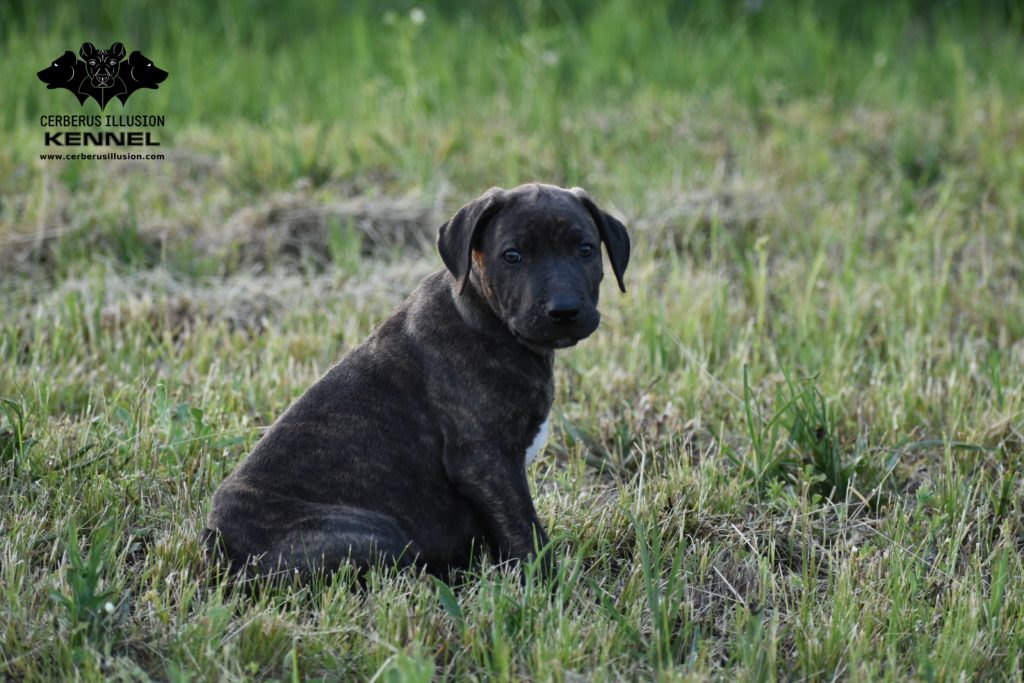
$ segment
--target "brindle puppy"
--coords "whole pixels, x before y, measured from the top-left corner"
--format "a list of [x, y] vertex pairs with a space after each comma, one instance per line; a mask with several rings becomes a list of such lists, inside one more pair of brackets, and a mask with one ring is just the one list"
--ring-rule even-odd
[[[544, 445], [554, 390], [552, 367], [555, 349], [570, 347], [594, 332], [599, 324], [598, 300], [603, 271], [600, 244], [604, 243], [620, 290], [631, 249], [625, 226], [595, 205], [582, 190], [529, 183], [509, 191], [495, 188], [461, 208], [439, 231], [438, 247], [446, 269], [426, 277], [411, 295], [365, 342], [351, 351], [291, 406], [215, 493], [208, 521], [233, 563], [263, 573], [277, 570], [330, 571], [347, 561], [362, 569], [377, 564], [422, 565], [435, 574], [466, 566], [475, 548], [485, 544], [502, 560], [527, 560], [549, 543], [530, 496], [525, 466]], [[551, 573], [550, 553], [543, 554], [542, 569]]]

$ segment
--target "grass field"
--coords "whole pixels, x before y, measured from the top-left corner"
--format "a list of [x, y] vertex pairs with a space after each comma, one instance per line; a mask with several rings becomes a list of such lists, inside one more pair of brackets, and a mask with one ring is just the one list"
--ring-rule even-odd
[[[264, 679], [487, 680], [950, 680], [1022, 678], [1024, 660], [1024, 15], [1014, 4], [801, 2], [508, 2], [474, 14], [453, 2], [429, 4], [217, 2], [159, 3], [98, 1], [46, 9], [17, 0], [0, 5], [0, 57], [4, 65], [0, 161], [0, 678], [12, 680]], [[453, 587], [411, 573], [375, 572], [362, 592], [346, 572], [329, 585], [267, 587], [251, 595], [207, 566], [199, 539], [212, 492], [288, 404], [441, 263], [432, 245], [437, 226], [458, 206], [488, 188], [532, 180], [580, 186], [629, 225], [635, 249], [621, 296], [607, 277], [599, 333], [557, 358], [553, 437], [531, 471], [538, 510], [553, 540], [562, 571], [554, 589], [484, 565]], [[142, 50], [171, 75], [167, 83], [104, 112], [165, 114], [160, 162], [43, 161], [41, 114], [99, 112], [39, 83], [34, 72], [84, 40]]]

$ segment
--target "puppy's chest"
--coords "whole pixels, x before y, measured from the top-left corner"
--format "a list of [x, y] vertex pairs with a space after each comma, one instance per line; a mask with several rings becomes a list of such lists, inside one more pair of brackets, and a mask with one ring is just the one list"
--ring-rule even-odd
[[550, 413], [552, 405], [553, 393], [552, 387], [545, 388], [532, 397], [531, 408], [525, 416], [525, 424], [518, 420], [513, 420], [510, 425], [518, 437], [518, 443], [513, 452], [523, 453], [524, 467], [529, 467], [536, 459], [547, 443], [550, 431]]
[[[505, 404], [493, 411], [486, 411], [486, 418], [480, 410], [477, 415], [482, 418], [479, 427], [483, 427], [483, 431], [477, 431], [483, 441], [489, 443], [499, 452], [515, 458], [522, 458], [523, 467], [529, 467], [536, 459], [547, 443], [550, 432], [550, 419], [551, 402], [547, 396], [538, 396], [534, 403], [521, 402], [514, 404]], [[524, 405], [530, 405], [529, 409], [524, 409]]]
[[547, 415], [537, 431], [525, 453], [525, 461], [524, 466], [528, 467], [537, 457], [546, 444], [549, 436], [550, 419], [550, 415]]
[[550, 430], [550, 412], [554, 397], [554, 385], [548, 372], [529, 373], [518, 370], [512, 371], [505, 367], [486, 367], [486, 360], [478, 369], [489, 370], [464, 382], [458, 400], [459, 410], [449, 414], [465, 416], [451, 424], [461, 437], [459, 441], [466, 444], [477, 444], [476, 448], [484, 447], [508, 457], [521, 458], [525, 467], [535, 461], [547, 442]]

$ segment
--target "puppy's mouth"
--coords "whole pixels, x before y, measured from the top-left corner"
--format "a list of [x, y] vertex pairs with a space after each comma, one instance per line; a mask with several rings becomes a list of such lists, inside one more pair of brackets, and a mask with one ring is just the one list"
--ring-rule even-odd
[[568, 348], [576, 345], [581, 339], [570, 337], [565, 337], [552, 340], [549, 344], [552, 348], [559, 349]]
[[575, 336], [566, 336], [547, 338], [542, 339], [530, 337], [520, 333], [515, 328], [510, 326], [513, 335], [518, 342], [528, 347], [537, 349], [548, 350], [553, 350], [569, 348], [577, 344], [588, 335], [579, 337]]

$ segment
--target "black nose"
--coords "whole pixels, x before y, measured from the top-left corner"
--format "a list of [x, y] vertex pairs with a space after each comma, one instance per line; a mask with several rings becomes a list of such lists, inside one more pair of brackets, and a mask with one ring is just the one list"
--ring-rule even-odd
[[579, 308], [578, 304], [574, 299], [568, 298], [559, 298], [549, 303], [547, 310], [548, 315], [556, 324], [566, 324], [575, 321], [579, 316]]

